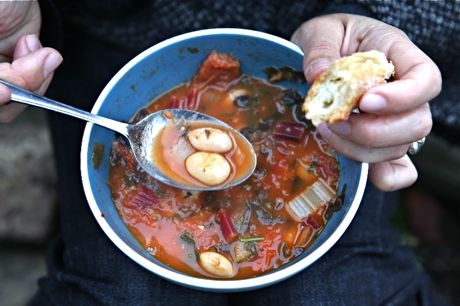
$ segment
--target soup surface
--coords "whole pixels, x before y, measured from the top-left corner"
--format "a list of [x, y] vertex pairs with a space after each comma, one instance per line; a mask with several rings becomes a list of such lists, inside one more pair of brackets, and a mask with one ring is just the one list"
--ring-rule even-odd
[[[342, 206], [340, 198], [336, 196], [339, 174], [336, 154], [317, 135], [303, 118], [300, 107], [303, 97], [293, 89], [283, 89], [264, 80], [241, 74], [239, 61], [230, 55], [212, 52], [199, 69], [195, 77], [189, 82], [174, 88], [155, 100], [136, 115], [133, 121], [137, 121], [148, 113], [169, 108], [184, 108], [202, 112], [222, 120], [241, 132], [252, 143], [257, 155], [257, 167], [253, 175], [241, 185], [225, 190], [213, 192], [188, 192], [162, 184], [140, 170], [127, 143], [121, 138], [116, 139], [112, 146], [109, 184], [114, 202], [122, 219], [139, 242], [155, 257], [165, 264], [181, 272], [198, 277], [236, 279], [252, 277], [279, 267], [300, 255], [314, 240], [321, 231], [331, 214]], [[308, 203], [311, 211], [302, 218], [295, 218], [286, 207], [302, 198]], [[318, 184], [330, 191], [331, 196], [323, 201], [310, 187]]]

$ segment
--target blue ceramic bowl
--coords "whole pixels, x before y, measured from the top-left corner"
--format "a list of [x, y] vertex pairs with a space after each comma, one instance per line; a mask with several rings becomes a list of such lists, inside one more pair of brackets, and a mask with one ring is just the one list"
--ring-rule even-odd
[[[269, 66], [289, 66], [302, 71], [303, 54], [299, 48], [290, 42], [274, 36], [254, 31], [237, 29], [213, 29], [189, 33], [172, 38], [150, 48], [138, 55], [121, 69], [106, 86], [92, 109], [92, 113], [98, 114], [118, 120], [126, 121], [153, 99], [174, 87], [192, 78], [200, 64], [212, 50], [231, 53], [242, 61], [242, 71], [246, 74], [264, 78], [263, 69]], [[368, 165], [353, 161], [343, 156], [339, 157], [341, 176], [339, 186], [340, 190], [347, 185], [343, 208], [330, 219], [320, 236], [309, 249], [293, 261], [274, 271], [255, 277], [242, 280], [213, 280], [193, 277], [174, 270], [154, 258], [138, 243], [119, 217], [111, 198], [107, 184], [110, 147], [115, 135], [110, 130], [88, 123], [85, 129], [81, 153], [81, 170], [84, 189], [90, 207], [97, 221], [106, 234], [118, 248], [133, 260], [150, 271], [173, 282], [197, 289], [225, 292], [251, 290], [273, 284], [300, 272], [318, 259], [332, 247], [345, 231], [355, 214], [362, 198], [367, 179]], [[92, 161], [92, 155], [95, 144], [103, 144], [105, 148], [101, 165], [95, 170]], [[295, 87], [305, 95], [308, 85], [289, 83], [290, 87]]]

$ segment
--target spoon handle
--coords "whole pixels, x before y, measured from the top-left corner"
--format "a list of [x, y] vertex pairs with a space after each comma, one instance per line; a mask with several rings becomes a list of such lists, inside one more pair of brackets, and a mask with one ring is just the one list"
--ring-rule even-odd
[[97, 124], [117, 132], [125, 136], [128, 136], [128, 124], [93, 114], [79, 109], [53, 100], [27, 90], [0, 79], [0, 83], [8, 87], [11, 91], [11, 100], [14, 101], [54, 111], [74, 117], [93, 123]]

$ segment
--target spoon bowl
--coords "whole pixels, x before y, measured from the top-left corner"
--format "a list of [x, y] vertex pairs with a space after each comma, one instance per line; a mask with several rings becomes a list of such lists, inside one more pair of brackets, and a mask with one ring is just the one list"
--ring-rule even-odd
[[[225, 123], [217, 119], [199, 112], [181, 109], [168, 109], [152, 113], [135, 124], [127, 126], [127, 137], [130, 142], [130, 145], [138, 162], [147, 173], [164, 183], [180, 189], [195, 191], [214, 191], [229, 188], [239, 184], [246, 180], [255, 171], [257, 160], [256, 154], [250, 142], [242, 135], [237, 131]], [[183, 123], [185, 124], [193, 122], [204, 126], [209, 125], [220, 127], [228, 131], [244, 140], [244, 144], [249, 148], [250, 155], [245, 157], [250, 159], [251, 166], [245, 174], [234, 179], [224, 184], [213, 186], [202, 186], [185, 184], [171, 178], [163, 172], [158, 166], [155, 155], [152, 156], [153, 147], [161, 132], [164, 127], [169, 124]]]
[[[251, 143], [242, 135], [237, 131], [225, 123], [217, 119], [207, 115], [193, 111], [182, 109], [171, 109], [155, 112], [147, 116], [135, 124], [129, 124], [90, 113], [53, 100], [29, 91], [0, 79], [0, 83], [8, 87], [11, 91], [11, 100], [17, 102], [39, 107], [58, 112], [97, 124], [117, 132], [124, 136], [128, 139], [136, 160], [143, 170], [156, 179], [164, 183], [180, 189], [194, 191], [213, 191], [220, 190], [232, 187], [241, 183], [251, 176], [255, 169], [257, 161], [256, 155]], [[154, 145], [164, 127], [175, 122], [194, 123], [199, 123], [204, 126], [209, 125], [216, 126], [228, 131], [242, 139], [244, 143], [249, 149], [250, 154], [246, 157], [251, 159], [250, 166], [245, 174], [225, 183], [216, 186], [194, 185], [181, 182], [170, 177], [159, 168], [156, 156], [152, 154]]]

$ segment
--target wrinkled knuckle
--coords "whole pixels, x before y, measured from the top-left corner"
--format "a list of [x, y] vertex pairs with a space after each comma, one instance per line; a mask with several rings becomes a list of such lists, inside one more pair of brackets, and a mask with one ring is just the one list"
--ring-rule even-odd
[[310, 48], [310, 51], [309, 56], [311, 55], [316, 56], [326, 54], [324, 53], [329, 54], [337, 51], [338, 46], [326, 40], [323, 40], [318, 43]]
[[299, 27], [294, 34], [297, 38], [302, 37], [307, 37], [312, 34], [311, 33], [316, 31], [317, 29], [321, 27], [321, 17], [316, 17], [305, 22], [299, 26]]
[[410, 52], [414, 50], [410, 49], [407, 49], [407, 40], [396, 33], [392, 32], [390, 32], [386, 34], [384, 38], [387, 40], [391, 41], [391, 45], [389, 51], [390, 55], [398, 52]]
[[410, 40], [410, 39], [406, 33], [407, 32], [405, 32], [399, 28], [385, 23], [383, 23], [383, 28], [381, 24], [377, 24], [377, 26], [390, 36], [394, 38], [395, 39]]
[[402, 30], [396, 27], [393, 27], [393, 30], [396, 35], [408, 40], [409, 40], [409, 38], [407, 34]]

